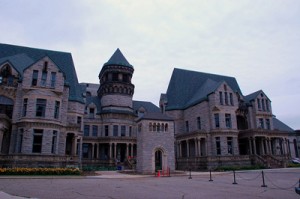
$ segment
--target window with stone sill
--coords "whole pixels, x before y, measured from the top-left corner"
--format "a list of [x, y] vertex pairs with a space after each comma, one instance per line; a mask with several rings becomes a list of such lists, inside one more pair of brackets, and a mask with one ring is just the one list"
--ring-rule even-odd
[[36, 116], [39, 117], [45, 117], [45, 115], [47, 100], [45, 99], [37, 99], [36, 102]]
[[32, 153], [41, 153], [42, 151], [42, 146], [43, 130], [41, 129], [34, 129], [33, 136], [33, 142], [32, 149]]

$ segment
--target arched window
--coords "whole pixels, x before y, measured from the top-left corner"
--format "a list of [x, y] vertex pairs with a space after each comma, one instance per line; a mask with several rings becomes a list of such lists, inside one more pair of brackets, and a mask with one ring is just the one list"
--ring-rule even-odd
[[160, 130], [160, 124], [158, 122], [157, 127], [157, 132], [161, 131]]
[[149, 123], [149, 131], [152, 131], [152, 123]]
[[166, 122], [165, 126], [165, 130], [167, 133], [168, 129], [168, 124]]
[[156, 131], [156, 123], [154, 123], [153, 126], [153, 131]]

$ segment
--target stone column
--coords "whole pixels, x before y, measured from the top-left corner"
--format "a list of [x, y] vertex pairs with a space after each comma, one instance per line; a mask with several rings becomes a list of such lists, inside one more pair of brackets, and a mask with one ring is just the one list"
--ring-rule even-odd
[[261, 147], [261, 155], [265, 155], [264, 144], [264, 138], [261, 138], [261, 145], [260, 143]]
[[109, 143], [109, 159], [112, 159], [112, 143]]
[[117, 143], [114, 143], [114, 159], [116, 159], [117, 155]]
[[134, 156], [133, 152], [133, 148], [134, 144], [132, 142], [131, 145], [131, 156]]
[[128, 158], [129, 154], [129, 145], [130, 144], [126, 143], [126, 160]]
[[0, 129], [0, 155], [1, 153], [2, 145], [3, 139], [3, 135], [4, 133], [2, 129]]
[[272, 155], [273, 155], [272, 146], [272, 140], [270, 137], [268, 140], [269, 154]]
[[179, 156], [181, 159], [182, 155], [182, 144], [180, 140], [179, 142]]
[[252, 140], [249, 136], [248, 140], [249, 148], [249, 155], [252, 155], [253, 153], [252, 148], [252, 144], [251, 140]]
[[282, 155], [285, 155], [286, 154], [285, 143], [284, 139], [282, 137], [281, 141]]
[[253, 137], [253, 154], [257, 155], [255, 154], [257, 154], [256, 149], [256, 140], [255, 139], [257, 138]]
[[194, 138], [194, 143], [195, 147], [194, 152], [195, 150], [195, 157], [199, 156], [198, 155], [198, 143], [197, 138]]
[[94, 144], [92, 142], [91, 147], [92, 145], [91, 149], [92, 147], [91, 151], [92, 149], [92, 155], [91, 159], [94, 159]]
[[199, 138], [197, 139], [198, 145], [198, 155], [200, 158], [201, 154], [201, 138]]
[[187, 145], [187, 157], [189, 157], [189, 140], [186, 141]]

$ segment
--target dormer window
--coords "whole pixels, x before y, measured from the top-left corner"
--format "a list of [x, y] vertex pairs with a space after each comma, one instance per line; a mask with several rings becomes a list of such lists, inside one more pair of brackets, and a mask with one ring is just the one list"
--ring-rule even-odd
[[261, 110], [261, 106], [260, 99], [257, 99], [257, 102], [258, 110]]
[[47, 71], [43, 70], [42, 72], [41, 85], [42, 86], [46, 86], [47, 75]]
[[32, 86], [36, 86], [37, 85], [38, 75], [38, 70], [33, 70], [32, 81]]

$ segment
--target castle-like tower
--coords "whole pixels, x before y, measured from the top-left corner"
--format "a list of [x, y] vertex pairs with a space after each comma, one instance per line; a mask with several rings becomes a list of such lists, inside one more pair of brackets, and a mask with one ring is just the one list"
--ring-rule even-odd
[[99, 74], [100, 86], [98, 90], [98, 95], [101, 100], [101, 105], [102, 111], [113, 112], [133, 112], [132, 105], [132, 98], [134, 91], [134, 86], [131, 82], [131, 80], [134, 70], [133, 66], [128, 62], [119, 49], [117, 49], [108, 62], [104, 64], [102, 69]]

